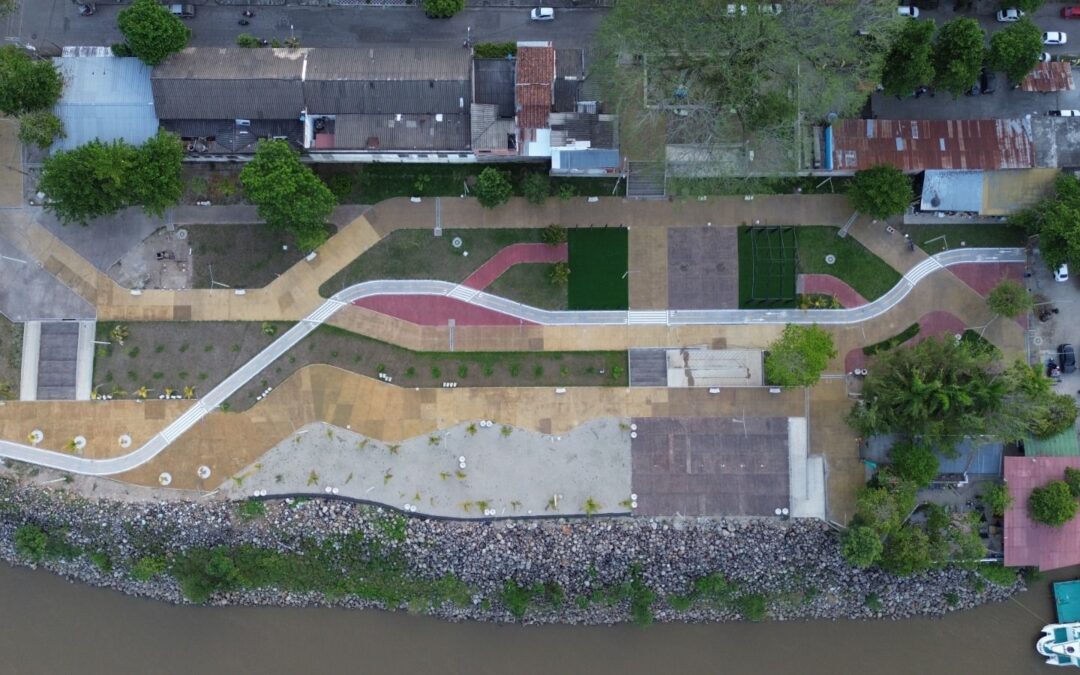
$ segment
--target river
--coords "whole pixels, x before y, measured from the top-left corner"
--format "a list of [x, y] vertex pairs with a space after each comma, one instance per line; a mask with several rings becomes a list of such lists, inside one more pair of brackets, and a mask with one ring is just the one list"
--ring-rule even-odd
[[878, 675], [921, 673], [1049, 673], [1032, 649], [1037, 631], [1054, 617], [1049, 581], [1080, 576], [1080, 567], [1056, 572], [1013, 600], [933, 620], [692, 625], [657, 625], [644, 630], [633, 627], [530, 627], [449, 623], [404, 613], [306, 609], [177, 607], [69, 582], [50, 573], [0, 565], [0, 673], [51, 673], [115, 674], [120, 673], [240, 673], [295, 674], [319, 670], [361, 673], [539, 674], [564, 673], [874, 673]]

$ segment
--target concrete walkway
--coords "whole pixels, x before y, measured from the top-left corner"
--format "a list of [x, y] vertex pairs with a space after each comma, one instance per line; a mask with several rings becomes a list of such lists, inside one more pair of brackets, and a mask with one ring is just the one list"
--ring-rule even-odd
[[[450, 282], [397, 280], [365, 282], [336, 294], [232, 374], [146, 443], [131, 453], [107, 459], [90, 459], [59, 453], [9, 441], [0, 441], [0, 455], [65, 471], [90, 475], [111, 475], [132, 470], [152, 459], [223, 403], [234, 393], [348, 303], [373, 295], [408, 294], [448, 295], [458, 287]], [[821, 310], [810, 313], [798, 310], [716, 310], [704, 312], [668, 312], [668, 323], [742, 324], [757, 322], [782, 325], [789, 322], [814, 323], [825, 325], [862, 323], [887, 312], [899, 304], [915, 285], [946, 264], [989, 262], [997, 263], [1023, 253], [1013, 249], [957, 249], [928, 259], [910, 270], [894, 291], [863, 307], [839, 310]], [[471, 303], [510, 314], [516, 311], [535, 317], [537, 323], [579, 326], [590, 325], [633, 324], [634, 312], [546, 312], [480, 292]]]

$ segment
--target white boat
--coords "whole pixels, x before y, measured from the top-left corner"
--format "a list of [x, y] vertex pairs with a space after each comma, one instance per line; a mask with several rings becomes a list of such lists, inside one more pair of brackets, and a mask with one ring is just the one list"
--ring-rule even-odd
[[1046, 658], [1046, 663], [1053, 665], [1064, 666], [1070, 665], [1080, 667], [1080, 623], [1069, 623], [1067, 624], [1049, 624], [1043, 627], [1041, 636], [1036, 645], [1037, 652]]

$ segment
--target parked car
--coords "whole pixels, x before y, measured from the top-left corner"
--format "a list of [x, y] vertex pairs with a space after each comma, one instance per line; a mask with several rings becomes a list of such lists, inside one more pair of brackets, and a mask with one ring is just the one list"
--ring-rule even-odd
[[92, 16], [96, 11], [96, 7], [95, 3], [80, 3], [78, 6], [80, 16]]
[[1054, 275], [1055, 281], [1060, 282], [1067, 282], [1069, 278], [1069, 272], [1068, 268], [1067, 263], [1063, 263], [1055, 270]]
[[1039, 61], [1044, 63], [1049, 62], [1052, 60], [1050, 53], [1046, 52], [1042, 52], [1039, 57]]
[[169, 11], [173, 16], [184, 19], [189, 18], [194, 18], [196, 11], [194, 4], [178, 4], [169, 4]]
[[1007, 9], [1002, 9], [998, 11], [996, 17], [998, 22], [1015, 22], [1024, 16], [1024, 12], [1015, 8], [1009, 8]]
[[1058, 346], [1059, 365], [1062, 372], [1066, 374], [1073, 373], [1076, 369], [1076, 359], [1074, 350], [1071, 344], [1065, 343]]
[[1062, 8], [1061, 13], [1061, 17], [1065, 19], [1080, 19], [1080, 7], [1076, 6], [1070, 6]]
[[979, 77], [973, 87], [967, 93], [967, 95], [976, 96], [982, 94], [992, 94], [996, 89], [995, 83], [996, 79], [995, 74], [989, 71], [984, 68], [981, 72]]
[[1066, 33], [1058, 31], [1043, 32], [1042, 39], [1044, 45], [1065, 45], [1067, 42], [1067, 37]]
[[1070, 117], [1080, 117], [1080, 110], [1061, 109], [1063, 110], [1052, 110], [1047, 113], [1049, 116]]
[[916, 19], [919, 17], [919, 8], [912, 6], [898, 6], [898, 12], [900, 16], [904, 16]]
[[555, 16], [554, 9], [547, 7], [536, 7], [531, 10], [530, 15], [530, 19], [534, 21], [549, 21], [554, 20]]

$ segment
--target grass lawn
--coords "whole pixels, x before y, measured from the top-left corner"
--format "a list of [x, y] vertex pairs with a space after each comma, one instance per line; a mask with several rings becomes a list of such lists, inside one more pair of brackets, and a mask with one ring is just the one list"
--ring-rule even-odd
[[[869, 301], [873, 301], [887, 292], [900, 281], [901, 275], [884, 261], [872, 253], [852, 237], [840, 238], [836, 236], [839, 228], [823, 226], [801, 226], [796, 228], [800, 273], [830, 274], [844, 281]], [[827, 254], [836, 256], [836, 264], [830, 265], [824, 261]]]
[[268, 367], [230, 398], [229, 409], [234, 411], [248, 408], [255, 403], [255, 397], [269, 386], [276, 386], [295, 371], [309, 364], [327, 364], [374, 378], [381, 371], [393, 377], [393, 386], [414, 387], [440, 387], [444, 381], [456, 381], [459, 387], [485, 386], [628, 386], [627, 352], [601, 351], [593, 352], [414, 352], [331, 326], [323, 325]]
[[[541, 242], [542, 229], [491, 229], [444, 230], [442, 238], [434, 237], [431, 229], [394, 231], [333, 276], [319, 288], [325, 298], [355, 283], [381, 279], [430, 279], [454, 282], [461, 282], [502, 248], [519, 242]], [[529, 297], [535, 300], [546, 291], [554, 294], [551, 303], [566, 293], [546, 282], [539, 288], [534, 287], [533, 278], [523, 278], [524, 285], [519, 285], [512, 279], [499, 285], [501, 296], [527, 303], [522, 297]], [[451, 246], [454, 237], [460, 237], [464, 243], [459, 250]]]
[[796, 307], [796, 237], [794, 228], [760, 228], [740, 227], [738, 235], [739, 289], [739, 308]]
[[[472, 185], [477, 175], [486, 167], [482, 165], [438, 164], [369, 164], [358, 168], [315, 164], [314, 169], [328, 185], [342, 203], [355, 203], [372, 204], [394, 197], [416, 196], [425, 197], [462, 195], [466, 184]], [[618, 184], [617, 194], [622, 194], [624, 184], [608, 178], [559, 178], [551, 177], [552, 199], [562, 185], [571, 185], [579, 196], [610, 196]], [[535, 165], [514, 164], [497, 167], [508, 174], [516, 195], [522, 196], [521, 184], [524, 178], [531, 173], [548, 173]]]
[[16, 399], [19, 395], [23, 326], [12, 322], [0, 314], [0, 400]]
[[549, 277], [552, 264], [540, 263], [517, 264], [507, 270], [487, 288], [485, 292], [513, 299], [519, 302], [542, 309], [553, 310], [567, 310], [567, 286], [558, 287], [552, 284]]
[[741, 178], [737, 177], [691, 178], [671, 177], [668, 181], [668, 192], [674, 196], [693, 197], [712, 195], [763, 195], [800, 193], [805, 194], [820, 194], [845, 193], [849, 179], [845, 177], [834, 177], [830, 179], [823, 179], [819, 177], [783, 177]]
[[187, 226], [189, 244], [192, 250], [193, 288], [211, 288], [211, 271], [214, 281], [236, 288], [258, 288], [268, 284], [304, 257], [303, 252], [295, 246], [294, 238], [289, 234], [271, 229], [262, 224], [247, 225], [201, 225]]
[[568, 231], [568, 247], [570, 274], [568, 293], [568, 308], [572, 310], [624, 310], [628, 308], [628, 231], [624, 228], [573, 228]]
[[948, 249], [964, 247], [1025, 247], [1029, 238], [1023, 228], [1002, 224], [943, 224], [941, 225], [904, 225], [899, 228], [902, 232], [911, 236], [919, 247], [928, 253], [935, 254]]

